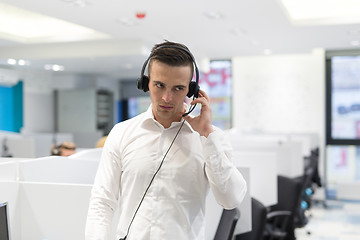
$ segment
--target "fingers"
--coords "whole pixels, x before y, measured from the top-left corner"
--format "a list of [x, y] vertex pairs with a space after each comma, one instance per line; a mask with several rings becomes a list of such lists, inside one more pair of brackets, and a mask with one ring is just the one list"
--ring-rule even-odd
[[184, 101], [183, 108], [184, 106], [183, 110], [184, 114], [187, 110], [188, 106]]
[[199, 92], [199, 97], [203, 97], [207, 100], [209, 101], [209, 99], [208, 95], [205, 93], [206, 92], [200, 89]]
[[193, 104], [198, 103], [202, 105], [202, 106], [206, 106], [209, 105], [210, 101], [209, 97], [208, 96], [203, 90], [199, 90], [199, 97], [194, 99], [191, 103], [191, 105], [195, 105]]
[[184, 101], [183, 106], [183, 108], [181, 112], [179, 112], [179, 114], [182, 118], [183, 116], [186, 112], [187, 111], [187, 107], [188, 107], [186, 103]]

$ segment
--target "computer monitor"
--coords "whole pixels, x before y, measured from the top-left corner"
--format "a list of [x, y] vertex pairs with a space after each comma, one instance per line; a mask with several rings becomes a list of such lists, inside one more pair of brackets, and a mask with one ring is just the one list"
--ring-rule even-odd
[[7, 202], [0, 202], [0, 239], [3, 240], [9, 240], [9, 234], [8, 223], [7, 206]]

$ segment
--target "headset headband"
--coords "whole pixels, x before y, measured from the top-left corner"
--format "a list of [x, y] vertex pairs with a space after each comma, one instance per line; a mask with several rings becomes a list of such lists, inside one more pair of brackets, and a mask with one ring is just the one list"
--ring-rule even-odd
[[156, 50], [163, 48], [175, 48], [183, 51], [187, 53], [191, 58], [194, 66], [195, 74], [195, 81], [198, 86], [199, 82], [199, 71], [194, 57], [190, 51], [183, 47], [182, 47], [175, 45], [163, 45], [158, 47], [149, 55], [149, 56], [144, 63], [141, 72], [141, 77], [145, 76], [145, 71], [148, 63], [155, 53]]

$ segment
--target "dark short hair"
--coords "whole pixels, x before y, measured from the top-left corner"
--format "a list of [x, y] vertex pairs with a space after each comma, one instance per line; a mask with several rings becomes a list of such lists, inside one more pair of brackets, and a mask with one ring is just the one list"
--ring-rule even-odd
[[[148, 74], [150, 77], [150, 69], [153, 61], [155, 60], [166, 64], [170, 66], [190, 66], [191, 68], [191, 76], [190, 80], [191, 80], [194, 73], [194, 61], [193, 57], [190, 52], [190, 50], [183, 44], [167, 41], [164, 42], [159, 44], [157, 44], [152, 48], [151, 53], [151, 57], [149, 61]], [[185, 49], [185, 51], [183, 50], [181, 49]]]

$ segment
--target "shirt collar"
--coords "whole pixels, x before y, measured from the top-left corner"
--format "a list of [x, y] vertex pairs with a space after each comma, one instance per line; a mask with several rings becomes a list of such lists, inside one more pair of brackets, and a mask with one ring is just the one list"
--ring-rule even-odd
[[[155, 125], [162, 129], [164, 129], [164, 127], [156, 120], [152, 111], [152, 106], [151, 103], [147, 110], [144, 114], [144, 116], [142, 124], [143, 127], [150, 126], [147, 124], [151, 124], [153, 126]], [[195, 132], [191, 126], [186, 120], [183, 127], [185, 127], [192, 132]], [[181, 122], [173, 122], [170, 127], [171, 128], [175, 127], [180, 126]], [[184, 119], [180, 120], [183, 121], [183, 120]]]

